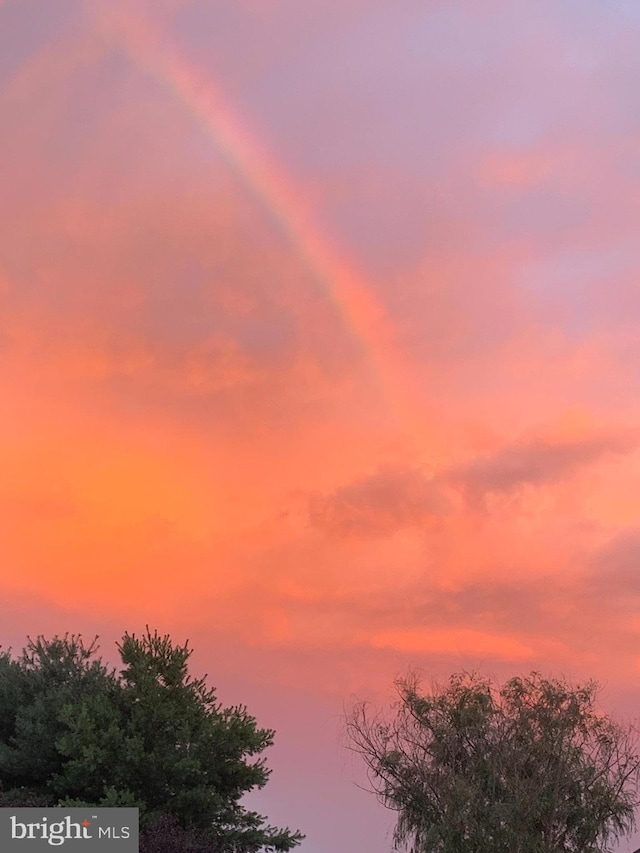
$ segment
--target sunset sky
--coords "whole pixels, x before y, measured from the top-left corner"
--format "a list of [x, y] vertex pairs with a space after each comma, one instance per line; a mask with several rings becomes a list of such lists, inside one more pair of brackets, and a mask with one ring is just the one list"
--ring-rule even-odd
[[193, 665], [228, 703], [242, 702], [278, 735], [268, 758], [274, 777], [254, 803], [270, 820], [308, 833], [300, 853], [385, 853], [392, 817], [365, 791], [359, 762], [343, 747], [341, 716], [355, 699], [389, 702], [393, 678], [413, 667], [441, 680], [462, 667], [500, 678], [531, 671], [603, 682], [605, 709], [619, 716], [640, 716], [640, 6], [633, 0], [0, 0], [0, 644], [20, 649], [28, 634], [99, 633], [103, 655], [112, 660], [115, 639], [149, 625], [195, 647]]

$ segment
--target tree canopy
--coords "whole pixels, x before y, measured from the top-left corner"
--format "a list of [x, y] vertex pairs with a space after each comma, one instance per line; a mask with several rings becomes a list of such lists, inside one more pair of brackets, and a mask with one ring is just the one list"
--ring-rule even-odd
[[397, 682], [399, 697], [392, 716], [373, 711], [365, 703], [355, 706], [346, 722], [350, 746], [365, 759], [373, 791], [386, 806], [399, 812], [394, 838], [396, 849], [407, 847], [414, 853], [602, 853], [611, 849], [610, 843], [633, 830], [640, 764], [635, 728], [618, 725], [595, 707], [598, 688], [594, 682], [574, 688], [563, 680], [547, 679], [536, 673], [507, 681], [501, 688], [474, 674], [462, 673], [452, 676], [448, 684], [425, 692], [415, 674]]
[[118, 647], [123, 667], [119, 673], [108, 668], [97, 655], [97, 639], [87, 647], [79, 635], [32, 639], [16, 659], [7, 651], [0, 651], [0, 805], [60, 805], [135, 806], [141, 810], [141, 853], [175, 853], [184, 849], [199, 853], [257, 853], [261, 851], [290, 851], [305, 837], [298, 832], [268, 826], [264, 817], [245, 808], [240, 801], [247, 792], [264, 787], [270, 774], [262, 754], [273, 743], [274, 731], [260, 727], [244, 706], [223, 707], [204, 680], [190, 677], [187, 664], [192, 650], [148, 630], [141, 638], [126, 633]]

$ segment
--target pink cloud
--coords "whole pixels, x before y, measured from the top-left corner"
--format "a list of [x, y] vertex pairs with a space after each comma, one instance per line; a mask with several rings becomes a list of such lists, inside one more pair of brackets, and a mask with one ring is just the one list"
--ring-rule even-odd
[[383, 537], [401, 528], [426, 525], [447, 511], [447, 503], [437, 482], [431, 482], [419, 470], [384, 468], [369, 476], [363, 477], [348, 485], [340, 488], [330, 496], [311, 498], [310, 521], [329, 535], [343, 536], [358, 535]]
[[510, 660], [531, 660], [534, 655], [533, 649], [516, 639], [495, 634], [488, 634], [465, 629], [435, 630], [402, 630], [382, 632], [372, 636], [371, 643], [374, 648], [388, 648], [415, 655], [434, 655], [450, 653], [472, 657], [488, 657]]
[[534, 486], [566, 479], [581, 468], [595, 463], [611, 454], [628, 455], [637, 449], [640, 442], [640, 431], [632, 428], [623, 428], [617, 431], [557, 439], [544, 436], [525, 436], [520, 441], [501, 446], [495, 454], [479, 458], [460, 468], [449, 471], [447, 476], [450, 482], [459, 484], [474, 499], [491, 492], [508, 492], [528, 484]]

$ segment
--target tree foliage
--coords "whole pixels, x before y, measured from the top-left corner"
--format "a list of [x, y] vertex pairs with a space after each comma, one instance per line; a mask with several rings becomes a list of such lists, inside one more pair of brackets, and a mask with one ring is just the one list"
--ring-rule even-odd
[[366, 704], [356, 705], [346, 723], [351, 747], [365, 758], [373, 790], [386, 806], [399, 812], [394, 838], [396, 849], [407, 847], [414, 853], [602, 853], [611, 849], [610, 843], [633, 830], [640, 764], [634, 727], [620, 727], [596, 708], [597, 684], [572, 687], [563, 681], [543, 678], [537, 673], [507, 681], [500, 689], [476, 675], [464, 673], [452, 676], [448, 684], [425, 693], [415, 675], [397, 682], [399, 700], [391, 717], [370, 711]]
[[268, 826], [264, 817], [243, 807], [240, 800], [248, 791], [264, 787], [270, 775], [261, 754], [273, 743], [274, 731], [260, 728], [244, 706], [222, 707], [204, 679], [191, 679], [187, 668], [191, 650], [148, 630], [141, 638], [126, 633], [118, 647], [123, 667], [119, 673], [109, 670], [97, 656], [96, 640], [87, 647], [78, 635], [31, 640], [16, 660], [7, 652], [0, 652], [0, 805], [62, 805], [135, 806], [141, 810], [141, 853], [175, 853], [184, 849], [197, 853], [250, 853], [291, 850], [304, 838], [300, 833]]

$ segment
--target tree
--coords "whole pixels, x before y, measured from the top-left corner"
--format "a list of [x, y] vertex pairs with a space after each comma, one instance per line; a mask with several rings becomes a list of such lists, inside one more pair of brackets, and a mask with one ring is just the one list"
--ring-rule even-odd
[[593, 682], [577, 687], [533, 673], [528, 677], [508, 680], [500, 689], [476, 675], [464, 673], [453, 675], [447, 685], [424, 692], [416, 675], [396, 681], [399, 697], [392, 717], [371, 711], [365, 702], [354, 707], [346, 722], [350, 746], [365, 759], [372, 788], [384, 805], [399, 812], [393, 841], [396, 849], [407, 847], [414, 853], [602, 853], [611, 849], [610, 843], [634, 829], [640, 764], [635, 727], [618, 725], [596, 709], [597, 685]]
[[0, 652], [0, 804], [135, 806], [141, 810], [141, 853], [177, 853], [182, 850], [205, 853], [257, 853], [261, 851], [290, 851], [304, 838], [299, 832], [270, 827], [264, 817], [241, 806], [243, 794], [265, 785], [270, 774], [261, 755], [273, 742], [274, 731], [260, 728], [244, 706], [222, 707], [204, 679], [192, 679], [187, 669], [191, 650], [148, 630], [141, 638], [126, 633], [118, 648], [123, 666], [119, 674], [108, 669], [97, 656], [96, 640], [87, 648], [79, 635], [32, 640], [16, 661], [9, 652]]

